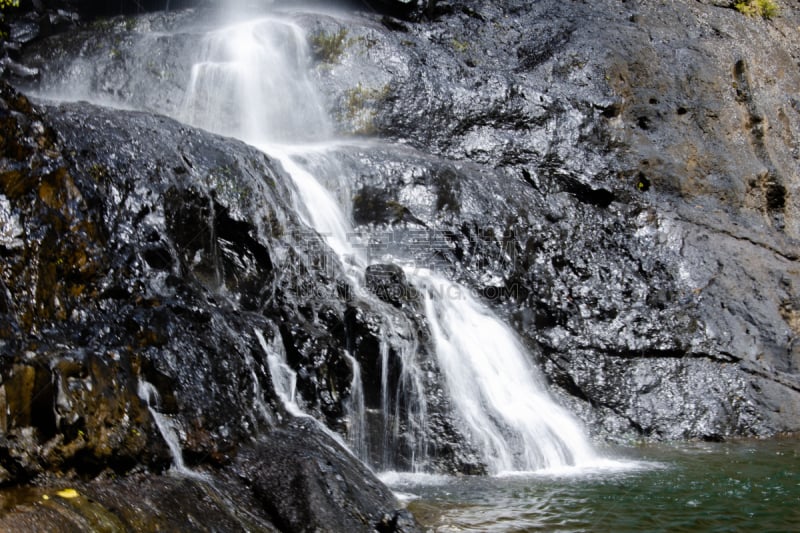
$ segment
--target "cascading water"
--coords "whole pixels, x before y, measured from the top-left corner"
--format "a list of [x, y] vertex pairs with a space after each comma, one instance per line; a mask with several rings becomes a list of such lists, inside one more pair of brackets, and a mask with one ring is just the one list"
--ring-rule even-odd
[[[183, 119], [197, 126], [236, 137], [253, 144], [281, 162], [294, 181], [298, 194], [298, 209], [306, 222], [321, 234], [345, 266], [351, 282], [360, 290], [360, 274], [367, 265], [367, 259], [354, 248], [348, 238], [353, 232], [341, 205], [297, 157], [325, 157], [331, 130], [323, 104], [309, 76], [310, 60], [303, 30], [291, 22], [270, 18], [233, 26], [211, 33], [207, 40], [203, 59], [193, 67], [191, 83], [186, 94]], [[406, 267], [406, 275], [423, 296], [437, 358], [455, 410], [490, 471], [529, 470], [589, 462], [595, 455], [575, 420], [548, 397], [515, 334], [463, 288], [431, 272]], [[353, 388], [350, 442], [363, 457], [364, 412], [359, 380]], [[383, 344], [381, 358], [384, 435], [388, 435], [391, 393], [388, 389], [388, 346]], [[423, 396], [422, 385], [411, 371], [400, 382], [405, 392]], [[419, 402], [415, 422], [424, 424], [425, 400]], [[349, 356], [354, 373], [359, 371], [357, 362]], [[413, 358], [406, 358], [403, 365], [413, 365]], [[347, 190], [345, 181], [333, 185]], [[424, 448], [412, 451], [424, 455]]]
[[[267, 358], [267, 363], [275, 391], [281, 401], [286, 412], [295, 417], [311, 419], [328, 435], [353, 454], [359, 449], [358, 442], [353, 446], [353, 436], [351, 435], [350, 449], [339, 435], [303, 411], [297, 391], [297, 373], [287, 364], [285, 353], [279, 342], [268, 343], [262, 332], [256, 329], [254, 332], [259, 343]], [[360, 380], [360, 377], [354, 379]]]
[[348, 431], [348, 438], [351, 448], [356, 455], [361, 458], [366, 458], [368, 453], [366, 441], [366, 425], [365, 406], [360, 366], [357, 360], [351, 355], [347, 354], [346, 357], [351, 366], [353, 374], [350, 390], [350, 398], [348, 404], [348, 409], [350, 416]]
[[565, 410], [553, 402], [539, 381], [521, 345], [511, 330], [469, 294], [466, 289], [428, 271], [418, 270], [407, 273], [423, 291], [426, 315], [430, 324], [438, 361], [449, 387], [452, 400], [482, 453], [484, 460], [493, 472], [528, 470], [589, 462], [595, 456], [579, 426]]
[[254, 332], [264, 353], [267, 358], [267, 363], [275, 392], [281, 401], [284, 407], [288, 413], [294, 416], [306, 416], [302, 409], [297, 402], [297, 379], [296, 374], [286, 362], [284, 352], [278, 347], [269, 345], [261, 331], [255, 330]]
[[[320, 181], [322, 170], [329, 178], [329, 186], [347, 190], [346, 183], [339, 182], [344, 174], [331, 151], [338, 144], [331, 141], [331, 127], [322, 102], [309, 77], [310, 57], [306, 39], [301, 29], [290, 21], [268, 18], [226, 28], [211, 33], [204, 44], [203, 59], [193, 66], [191, 80], [185, 96], [180, 118], [189, 123], [215, 132], [237, 137], [257, 147], [279, 161], [293, 180], [297, 193], [295, 206], [302, 220], [322, 236], [341, 262], [353, 288], [360, 297], [373, 300], [377, 307], [384, 305], [363, 289], [363, 272], [368, 263], [365, 256], [351, 241], [353, 233], [342, 204]], [[393, 398], [387, 389], [383, 393], [383, 429], [375, 432], [381, 434], [385, 449], [401, 441], [410, 452], [412, 468], [421, 468], [425, 463], [427, 448], [424, 436], [426, 404], [419, 371], [413, 364], [415, 343], [396, 339], [402, 365], [399, 390]], [[348, 404], [348, 444], [361, 459], [368, 459], [367, 424], [359, 363], [351, 354], [345, 354], [353, 373]], [[271, 373], [287, 410], [296, 415], [302, 412], [295, 399], [294, 372], [273, 354], [269, 357]], [[377, 462], [379, 467], [391, 468], [394, 464], [388, 452]], [[386, 336], [392, 336], [392, 325], [386, 320], [383, 329]], [[381, 379], [388, 390], [388, 381]], [[389, 368], [383, 368], [385, 378]]]
[[294, 23], [272, 19], [261, 19], [227, 27], [210, 33], [205, 38], [200, 60], [192, 68], [191, 79], [183, 106], [183, 120], [211, 131], [243, 139], [249, 142], [303, 142], [329, 138], [330, 124], [325, 113], [323, 103], [308, 76], [308, 51], [302, 29]]

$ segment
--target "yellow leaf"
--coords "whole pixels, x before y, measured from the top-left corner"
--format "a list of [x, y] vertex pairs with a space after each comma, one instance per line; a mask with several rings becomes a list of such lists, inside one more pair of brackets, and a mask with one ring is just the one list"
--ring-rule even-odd
[[55, 494], [62, 498], [69, 499], [78, 498], [79, 494], [76, 490], [71, 488], [67, 488], [57, 492]]

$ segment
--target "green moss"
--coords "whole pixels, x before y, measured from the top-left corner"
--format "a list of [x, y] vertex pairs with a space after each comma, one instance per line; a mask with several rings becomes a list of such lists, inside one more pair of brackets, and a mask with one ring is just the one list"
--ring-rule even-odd
[[375, 88], [363, 87], [360, 82], [356, 87], [350, 89], [345, 93], [344, 112], [343, 118], [353, 123], [355, 127], [355, 133], [369, 135], [375, 132], [374, 120], [376, 113], [374, 107], [377, 103], [387, 98], [391, 91], [389, 84], [379, 88]]
[[280, 221], [275, 211], [270, 207], [268, 221], [269, 227], [271, 231], [272, 236], [276, 238], [282, 238], [285, 234], [285, 230]]
[[357, 86], [348, 90], [345, 94], [345, 101], [347, 117], [352, 118], [362, 111], [367, 103], [371, 98], [372, 89], [363, 87], [359, 81]]
[[98, 163], [94, 163], [89, 169], [89, 173], [95, 182], [102, 182], [108, 175], [108, 169], [103, 165]]
[[379, 44], [377, 40], [373, 38], [365, 36], [360, 36], [349, 40], [344, 44], [347, 46], [355, 45], [357, 44], [362, 46], [366, 50], [372, 49], [375, 45]]
[[751, 17], [761, 17], [766, 19], [770, 19], [778, 16], [780, 12], [780, 8], [774, 0], [745, 0], [735, 4], [734, 7], [740, 12]]
[[314, 35], [311, 39], [312, 48], [314, 55], [320, 62], [330, 64], [338, 63], [340, 58], [349, 42], [346, 39], [348, 31], [344, 28], [333, 34], [321, 33]]
[[469, 43], [455, 39], [453, 39], [451, 43], [453, 47], [457, 52], [462, 53], [466, 52], [469, 48]]
[[91, 28], [98, 31], [105, 31], [109, 30], [113, 28], [114, 24], [113, 20], [109, 19], [98, 18], [91, 23]]
[[389, 200], [386, 204], [387, 208], [391, 211], [391, 213], [396, 220], [402, 220], [404, 216], [407, 211], [406, 207], [398, 202], [393, 200]]

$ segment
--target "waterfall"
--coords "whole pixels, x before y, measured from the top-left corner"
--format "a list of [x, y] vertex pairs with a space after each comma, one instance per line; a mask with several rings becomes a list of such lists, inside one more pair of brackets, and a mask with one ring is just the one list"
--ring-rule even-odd
[[557, 467], [562, 465], [587, 463], [594, 458], [594, 454], [576, 421], [549, 397], [516, 335], [484, 306], [471, 296], [468, 290], [429, 271], [408, 269], [407, 274], [424, 296], [426, 315], [430, 324], [438, 361], [448, 386], [451, 398], [490, 471], [499, 472]]
[[[310, 77], [310, 56], [304, 32], [291, 21], [267, 18], [212, 31], [204, 43], [202, 60], [195, 64], [184, 101], [182, 119], [197, 126], [246, 141], [280, 161], [293, 180], [297, 193], [297, 209], [302, 219], [322, 236], [338, 257], [357, 292], [364, 295], [361, 278], [368, 261], [347, 238], [354, 233], [341, 200], [330, 191], [349, 188], [343, 172], [330, 172], [340, 181], [324, 185], [304, 160], [315, 159], [315, 165], [335, 164], [334, 154], [329, 154], [331, 126], [322, 101]], [[436, 357], [460, 425], [491, 471], [530, 470], [589, 462], [595, 456], [577, 422], [549, 397], [517, 336], [464, 288], [431, 272], [405, 267], [407, 277], [423, 297], [425, 315], [431, 331]], [[424, 439], [426, 416], [425, 394], [412, 345], [400, 356], [403, 367], [397, 391], [389, 391], [389, 343], [382, 343], [380, 357], [383, 445], [388, 448], [405, 437], [412, 467], [423, 465], [427, 449]], [[255, 332], [266, 353], [275, 387], [288, 412], [304, 416], [296, 401], [294, 372], [267, 346], [262, 334]], [[354, 376], [351, 387], [349, 440], [355, 452], [364, 458], [365, 419], [359, 363], [347, 354]], [[407, 435], [400, 435], [401, 404], [405, 405]], [[383, 450], [382, 467], [391, 466], [390, 449]], [[384, 322], [384, 338], [392, 335], [391, 324]]]
[[191, 81], [184, 100], [182, 117], [185, 121], [218, 133], [239, 138], [251, 143], [276, 141], [284, 143], [328, 138], [331, 130], [322, 101], [308, 75], [308, 49], [302, 29], [292, 22], [268, 18], [246, 22], [211, 32], [207, 36], [200, 54], [203, 59], [192, 67]]

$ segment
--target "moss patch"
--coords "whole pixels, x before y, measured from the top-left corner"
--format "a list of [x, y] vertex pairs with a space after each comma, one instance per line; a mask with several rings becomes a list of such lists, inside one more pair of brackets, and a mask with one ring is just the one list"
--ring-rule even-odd
[[780, 13], [780, 8], [774, 0], [747, 0], [737, 3], [733, 6], [740, 12], [751, 17], [759, 17], [769, 19], [777, 17]]
[[345, 92], [344, 99], [344, 107], [342, 115], [339, 119], [349, 122], [353, 125], [353, 132], [357, 134], [370, 135], [375, 133], [375, 127], [374, 120], [376, 116], [376, 108], [379, 103], [387, 98], [391, 91], [389, 84], [379, 88], [364, 87], [359, 82], [358, 85]]
[[349, 43], [347, 40], [348, 31], [344, 28], [335, 33], [319, 33], [311, 37], [312, 50], [315, 58], [322, 63], [331, 64], [338, 63], [342, 54]]

